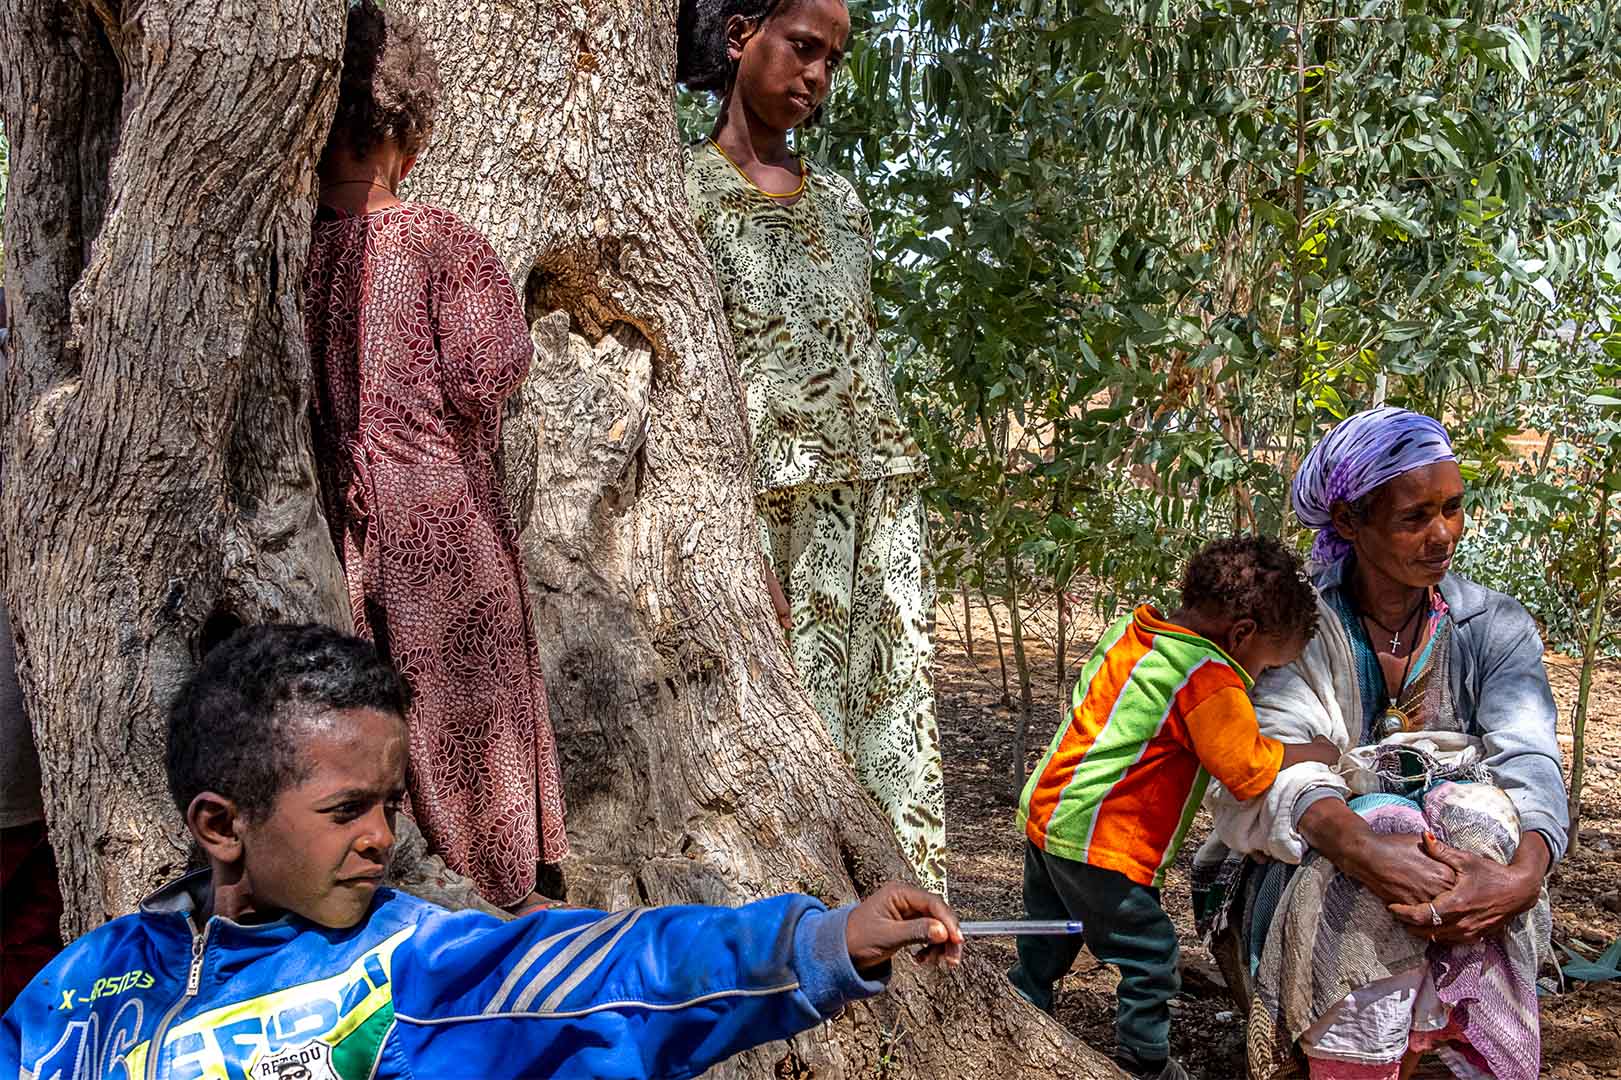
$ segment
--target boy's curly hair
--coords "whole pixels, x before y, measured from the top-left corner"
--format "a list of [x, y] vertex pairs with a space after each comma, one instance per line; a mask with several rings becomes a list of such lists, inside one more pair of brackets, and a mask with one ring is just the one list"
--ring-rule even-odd
[[341, 141], [357, 156], [364, 156], [375, 144], [391, 138], [398, 140], [407, 154], [420, 153], [432, 131], [442, 89], [438, 66], [425, 33], [413, 19], [395, 8], [385, 12], [375, 0], [359, 0], [349, 11], [338, 105], [327, 148]]
[[1252, 618], [1261, 633], [1283, 640], [1311, 640], [1319, 624], [1316, 593], [1305, 574], [1299, 556], [1275, 538], [1257, 536], [1240, 536], [1211, 542], [1189, 561], [1181, 584], [1183, 606], [1234, 618]]

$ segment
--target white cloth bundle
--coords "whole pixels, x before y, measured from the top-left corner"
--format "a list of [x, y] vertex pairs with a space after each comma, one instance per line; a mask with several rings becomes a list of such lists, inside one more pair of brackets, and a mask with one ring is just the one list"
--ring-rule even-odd
[[1482, 739], [1459, 732], [1441, 731], [1419, 731], [1395, 733], [1379, 743], [1356, 747], [1344, 753], [1334, 770], [1344, 781], [1354, 795], [1370, 794], [1388, 790], [1380, 778], [1379, 761], [1392, 748], [1403, 747], [1419, 752], [1430, 767], [1421, 788], [1439, 780], [1455, 778], [1458, 774], [1484, 768], [1485, 749]]

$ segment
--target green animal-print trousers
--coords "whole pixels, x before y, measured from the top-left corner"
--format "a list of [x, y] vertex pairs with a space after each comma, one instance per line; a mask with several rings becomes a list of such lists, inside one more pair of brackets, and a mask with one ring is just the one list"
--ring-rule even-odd
[[902, 850], [916, 868], [925, 888], [945, 892], [943, 779], [932, 675], [934, 592], [928, 559], [926, 520], [921, 498], [922, 473], [844, 484], [808, 484], [767, 490], [759, 499], [762, 541], [792, 611], [791, 650], [799, 675], [817, 709], [860, 780], [892, 822]]

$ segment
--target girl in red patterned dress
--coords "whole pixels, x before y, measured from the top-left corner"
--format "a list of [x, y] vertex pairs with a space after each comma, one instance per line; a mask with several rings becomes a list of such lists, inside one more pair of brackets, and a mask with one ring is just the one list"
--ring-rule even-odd
[[367, 0], [350, 10], [338, 111], [320, 167], [321, 188], [305, 286], [306, 330], [315, 377], [312, 424], [325, 513], [346, 572], [355, 629], [378, 643], [406, 679], [411, 692], [409, 789], [413, 815], [433, 848], [493, 903], [514, 911], [534, 906], [538, 864], [558, 862], [567, 852], [559, 772], [515, 527], [500, 486], [501, 405], [528, 373], [532, 349], [527, 323], [505, 267], [486, 239], [446, 210], [398, 200], [394, 192], [429, 136], [440, 87], [436, 64], [419, 30], [402, 15]]

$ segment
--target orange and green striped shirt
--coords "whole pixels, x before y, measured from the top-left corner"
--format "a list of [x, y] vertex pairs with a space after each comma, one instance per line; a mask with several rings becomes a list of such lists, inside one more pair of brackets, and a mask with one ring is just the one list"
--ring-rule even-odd
[[1242, 801], [1270, 788], [1282, 764], [1283, 744], [1261, 734], [1249, 695], [1250, 677], [1214, 643], [1165, 620], [1147, 604], [1114, 624], [1098, 644], [1075, 687], [1070, 718], [1059, 730], [1023, 792], [1018, 819], [1032, 843], [1051, 854], [1118, 872], [1140, 884], [1158, 887], [1186, 836], [1212, 774]]

